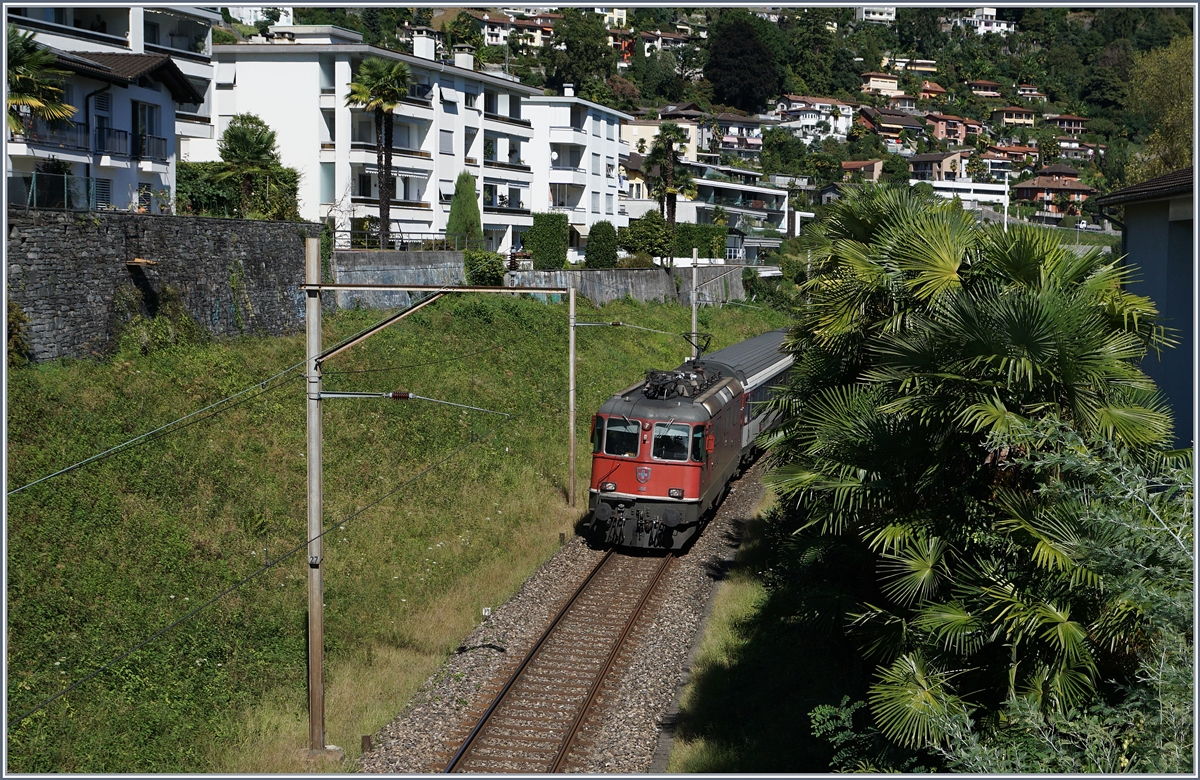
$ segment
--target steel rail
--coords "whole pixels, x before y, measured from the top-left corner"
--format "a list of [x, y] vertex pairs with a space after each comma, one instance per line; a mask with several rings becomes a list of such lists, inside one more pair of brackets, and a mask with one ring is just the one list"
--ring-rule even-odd
[[576, 602], [578, 598], [615, 553], [611, 548], [585, 579], [555, 616], [551, 623], [528, 652], [517, 668], [479, 720], [458, 750], [445, 767], [442, 773], [451, 773], [466, 754], [490, 717], [517, 681], [522, 673], [557, 626], [562, 618]]
[[618, 655], [622, 649], [628, 635], [642, 614], [647, 602], [675, 556], [668, 552], [643, 593], [636, 607], [616, 641], [606, 661], [593, 682], [588, 694], [575, 718], [560, 750], [549, 771], [554, 774], [559, 771], [574, 744], [582, 725], [592, 706], [593, 702]]

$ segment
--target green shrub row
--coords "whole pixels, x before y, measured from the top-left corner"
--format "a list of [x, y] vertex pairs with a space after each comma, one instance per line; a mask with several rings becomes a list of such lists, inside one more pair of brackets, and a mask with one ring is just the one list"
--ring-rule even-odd
[[687, 257], [691, 255], [693, 249], [697, 249], [699, 257], [708, 258], [721, 258], [725, 256], [726, 241], [728, 233], [727, 226], [711, 224], [701, 224], [677, 223], [675, 228], [673, 253], [675, 257]]
[[532, 227], [524, 234], [523, 241], [524, 249], [531, 255], [535, 270], [560, 270], [567, 266], [567, 253], [569, 242], [569, 224], [567, 215], [555, 213], [534, 213]]

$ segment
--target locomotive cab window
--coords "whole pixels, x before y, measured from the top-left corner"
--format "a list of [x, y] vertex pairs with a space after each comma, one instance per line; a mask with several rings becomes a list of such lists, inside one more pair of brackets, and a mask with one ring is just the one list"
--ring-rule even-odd
[[607, 422], [604, 450], [606, 454], [627, 457], [634, 457], [638, 456], [640, 426], [637, 421], [627, 421], [622, 418], [610, 417]]
[[656, 459], [679, 461], [686, 461], [688, 457], [688, 440], [689, 430], [687, 424], [678, 424], [656, 423], [654, 427], [652, 457]]
[[691, 459], [695, 462], [703, 462], [705, 455], [705, 440], [704, 442], [705, 429], [705, 425], [697, 425], [693, 427], [692, 438], [692, 444]]
[[604, 432], [604, 418], [598, 415], [593, 419], [592, 434], [593, 454], [600, 453], [602, 445]]

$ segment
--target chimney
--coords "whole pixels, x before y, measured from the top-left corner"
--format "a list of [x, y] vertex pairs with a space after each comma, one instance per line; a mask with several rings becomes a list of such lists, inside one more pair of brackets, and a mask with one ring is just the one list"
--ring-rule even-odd
[[434, 37], [434, 30], [427, 27], [413, 27], [413, 53], [415, 57], [433, 61], [435, 57], [436, 43]]
[[473, 70], [475, 61], [474, 54], [474, 47], [466, 44], [458, 44], [453, 47], [454, 55], [454, 66], [468, 70]]
[[575, 93], [574, 92], [574, 85], [570, 83], [564, 83], [563, 86], [563, 96], [568, 97], [573, 97]]

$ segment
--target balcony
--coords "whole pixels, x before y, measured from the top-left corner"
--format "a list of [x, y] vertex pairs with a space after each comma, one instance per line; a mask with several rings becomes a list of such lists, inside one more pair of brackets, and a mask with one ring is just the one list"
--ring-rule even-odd
[[564, 144], [578, 146], [586, 146], [588, 142], [588, 137], [585, 130], [581, 127], [565, 126], [553, 126], [549, 128], [550, 144]]
[[498, 202], [493, 204], [484, 203], [484, 213], [515, 215], [531, 215], [531, 210], [523, 207], [520, 203], [513, 205], [502, 205]]
[[95, 209], [95, 179], [88, 177], [40, 173], [36, 172], [28, 175], [8, 175], [7, 201], [10, 205], [28, 208], [79, 211], [86, 211]]
[[25, 141], [24, 143], [45, 147], [85, 151], [89, 151], [89, 142], [88, 125], [83, 123], [53, 122], [27, 117], [22, 117], [22, 130], [16, 137]]
[[132, 155], [134, 159], [164, 162], [168, 161], [167, 148], [167, 139], [151, 135], [135, 134], [133, 138], [133, 151]]
[[126, 131], [107, 127], [96, 127], [95, 132], [95, 153], [125, 157], [129, 156], [129, 138], [130, 134]]
[[499, 160], [485, 158], [484, 163], [484, 167], [492, 167], [517, 171], [531, 172], [531, 167], [523, 163], [513, 162], [503, 162]]
[[[390, 201], [391, 207], [431, 210], [432, 207], [430, 202], [404, 200], [392, 198]], [[351, 199], [352, 204], [369, 205], [378, 205], [379, 199], [377, 196], [360, 195], [353, 195]]]
[[561, 165], [555, 164], [551, 166], [549, 174], [549, 182], [552, 184], [571, 184], [583, 186], [587, 184], [588, 178], [588, 174], [585, 168], [577, 166]]
[[488, 112], [485, 109], [484, 118], [506, 123], [512, 124], [528, 128], [531, 128], [531, 121], [523, 118], [507, 116]]

